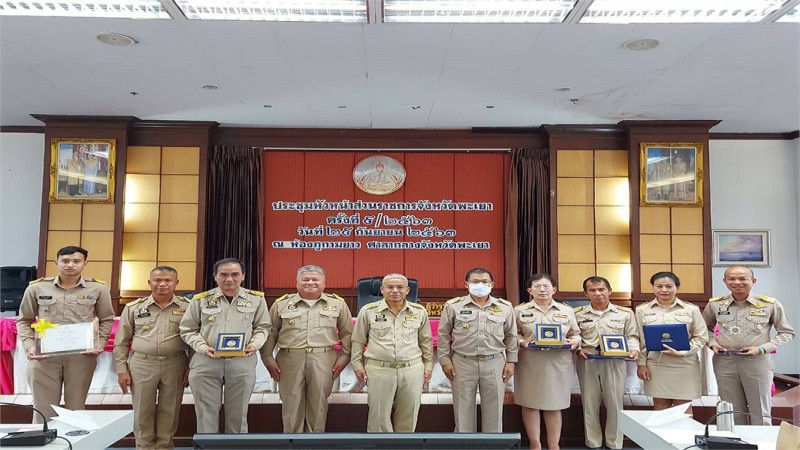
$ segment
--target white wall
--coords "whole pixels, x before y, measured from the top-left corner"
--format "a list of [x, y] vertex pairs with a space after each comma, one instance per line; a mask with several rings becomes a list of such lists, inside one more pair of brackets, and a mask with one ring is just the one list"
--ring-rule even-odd
[[36, 133], [0, 133], [0, 198], [0, 266], [13, 265], [34, 266], [38, 264], [44, 148], [44, 135]]
[[[757, 282], [753, 292], [778, 298], [784, 306], [795, 330], [800, 330], [800, 230], [797, 225], [800, 218], [800, 141], [727, 140], [723, 141], [712, 140], [709, 146], [710, 154], [709, 169], [711, 181], [711, 219], [712, 229], [770, 229], [771, 245], [771, 267], [755, 269]], [[773, 357], [776, 372], [800, 374], [800, 337], [780, 349]], [[725, 267], [716, 267], [712, 269], [714, 294], [719, 295], [728, 293], [722, 280]]]

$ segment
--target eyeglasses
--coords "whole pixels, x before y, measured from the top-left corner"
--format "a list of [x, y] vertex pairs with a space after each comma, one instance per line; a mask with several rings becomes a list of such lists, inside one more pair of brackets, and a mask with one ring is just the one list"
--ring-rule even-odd
[[386, 291], [393, 291], [395, 290], [400, 291], [404, 290], [408, 288], [408, 286], [398, 285], [392, 285], [390, 286], [382, 286], [382, 288]]
[[488, 280], [471, 280], [467, 282], [470, 284], [478, 284], [489, 285], [493, 284], [493, 282]]
[[552, 288], [553, 288], [553, 286], [548, 284], [535, 284], [537, 285], [533, 285], [530, 287], [534, 290], [548, 290]]

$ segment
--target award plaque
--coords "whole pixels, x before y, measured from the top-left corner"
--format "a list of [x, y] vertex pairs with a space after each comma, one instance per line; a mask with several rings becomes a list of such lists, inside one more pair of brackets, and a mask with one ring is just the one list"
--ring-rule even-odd
[[626, 337], [625, 335], [613, 335], [609, 334], [600, 336], [600, 355], [607, 357], [624, 357], [626, 358], [630, 356], [630, 352]]
[[534, 338], [528, 348], [549, 349], [562, 349], [571, 348], [571, 346], [563, 341], [561, 325], [556, 324], [535, 324]]
[[37, 331], [36, 336], [36, 345], [37, 351], [40, 355], [73, 354], [93, 350], [99, 348], [98, 325], [97, 321], [81, 323], [63, 324], [55, 324], [44, 321], [39, 321], [31, 326]]
[[216, 356], [223, 357], [237, 357], [245, 355], [245, 333], [226, 332], [224, 333], [219, 333], [217, 339], [214, 350]]

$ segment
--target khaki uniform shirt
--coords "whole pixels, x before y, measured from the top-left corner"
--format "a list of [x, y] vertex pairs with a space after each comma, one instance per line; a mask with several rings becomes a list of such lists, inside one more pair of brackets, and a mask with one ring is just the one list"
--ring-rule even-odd
[[353, 327], [351, 314], [348, 306], [342, 298], [334, 294], [322, 294], [312, 307], [296, 294], [286, 295], [276, 300], [270, 309], [270, 316], [272, 327], [265, 345], [262, 349], [262, 358], [265, 362], [274, 362], [273, 352], [276, 347], [287, 349], [299, 349], [311, 347], [331, 347], [341, 341], [342, 350], [337, 362], [345, 363], [350, 360], [351, 348], [351, 338]]
[[575, 308], [575, 314], [580, 330], [583, 349], [590, 353], [598, 353], [597, 348], [600, 344], [600, 335], [622, 335], [626, 337], [629, 349], [632, 352], [640, 349], [638, 328], [632, 309], [615, 305], [610, 303], [606, 309], [602, 311], [595, 310], [592, 305], [582, 306]]
[[[790, 323], [782, 305], [778, 300], [765, 296], [751, 294], [742, 302], [735, 301], [731, 295], [715, 297], [710, 299], [702, 314], [708, 329], [710, 338], [709, 345], [716, 344], [731, 350], [739, 350], [746, 347], [754, 347], [761, 346], [768, 352], [791, 341], [795, 335], [795, 331]], [[777, 335], [770, 339], [770, 333], [772, 326], [776, 329]], [[719, 336], [714, 336], [714, 326], [719, 324]]]
[[[646, 343], [643, 329], [644, 325], [655, 324], [682, 323], [686, 325], [690, 340], [690, 348], [686, 356], [698, 353], [708, 342], [708, 333], [699, 308], [695, 305], [676, 298], [675, 302], [667, 308], [660, 306], [657, 299], [638, 306], [635, 311], [635, 315], [642, 343]], [[639, 358], [638, 365], [646, 365], [648, 352], [645, 345], [642, 345]]]
[[112, 328], [115, 314], [113, 309], [109, 290], [104, 282], [90, 278], [81, 277], [77, 286], [68, 290], [60, 286], [58, 277], [42, 278], [32, 281], [24, 293], [20, 308], [20, 315], [17, 321], [17, 330], [23, 347], [26, 351], [36, 345], [35, 332], [30, 326], [36, 319], [58, 324], [66, 324], [90, 322], [97, 318], [99, 322], [98, 332], [100, 348], [105, 346]]
[[[463, 355], [474, 356], [485, 356], [494, 355], [505, 351], [507, 362], [517, 363], [517, 331], [513, 305], [508, 301], [490, 296], [486, 304], [482, 307], [475, 303], [470, 295], [448, 300], [445, 304], [440, 320], [438, 332], [438, 341], [439, 360], [441, 365], [452, 365], [452, 353], [457, 352]], [[451, 335], [454, 340], [451, 344]]]
[[[354, 370], [364, 370], [364, 357], [381, 361], [408, 361], [421, 357], [424, 365], [424, 370], [432, 370], [433, 366], [432, 356], [433, 352], [432, 335], [427, 313], [424, 307], [416, 303], [406, 301], [401, 311], [396, 316], [390, 309], [384, 298], [363, 307], [359, 313], [352, 337], [353, 346], [351, 359]], [[363, 351], [363, 346], [368, 344], [367, 349]]]
[[194, 296], [179, 325], [181, 337], [192, 349], [199, 353], [204, 353], [210, 347], [215, 349], [218, 333], [233, 332], [245, 333], [245, 345], [253, 344], [257, 350], [261, 348], [265, 342], [271, 327], [268, 310], [263, 293], [256, 291], [241, 288], [230, 303], [219, 287]]
[[180, 337], [179, 325], [184, 313], [189, 306], [190, 300], [184, 297], [174, 296], [170, 302], [162, 309], [151, 296], [128, 303], [121, 314], [115, 338], [115, 345], [113, 351], [117, 374], [128, 373], [128, 355], [131, 348], [140, 353], [151, 355], [167, 356], [176, 354], [187, 349], [187, 345]]
[[534, 335], [536, 324], [559, 324], [562, 329], [562, 336], [565, 341], [575, 340], [580, 342], [580, 331], [572, 308], [559, 302], [551, 301], [550, 305], [544, 308], [540, 307], [533, 299], [529, 302], [519, 305], [515, 308], [518, 320], [518, 333], [524, 340]]

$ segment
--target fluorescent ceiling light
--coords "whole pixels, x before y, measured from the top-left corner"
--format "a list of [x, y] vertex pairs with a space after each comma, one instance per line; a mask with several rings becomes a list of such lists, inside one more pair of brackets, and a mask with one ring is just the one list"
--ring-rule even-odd
[[0, 15], [13, 16], [41, 16], [74, 17], [123, 18], [130, 18], [169, 19], [170, 17], [159, 1], [155, 0], [108, 0], [104, 1], [4, 1], [0, 2]]
[[461, 0], [384, 0], [384, 22], [449, 23], [561, 23], [575, 5], [576, 0], [485, 0], [481, 1]]
[[616, 24], [639, 23], [718, 23], [757, 22], [782, 6], [784, 0], [628, 0], [595, 0], [590, 6], [579, 23], [611, 23]]
[[800, 6], [796, 6], [790, 10], [784, 15], [775, 22], [789, 22], [800, 23]]
[[367, 22], [367, 9], [365, 0], [215, 0], [174, 0], [177, 5], [188, 19], [219, 20], [285, 21], [300, 22], [352, 22], [363, 23]]

